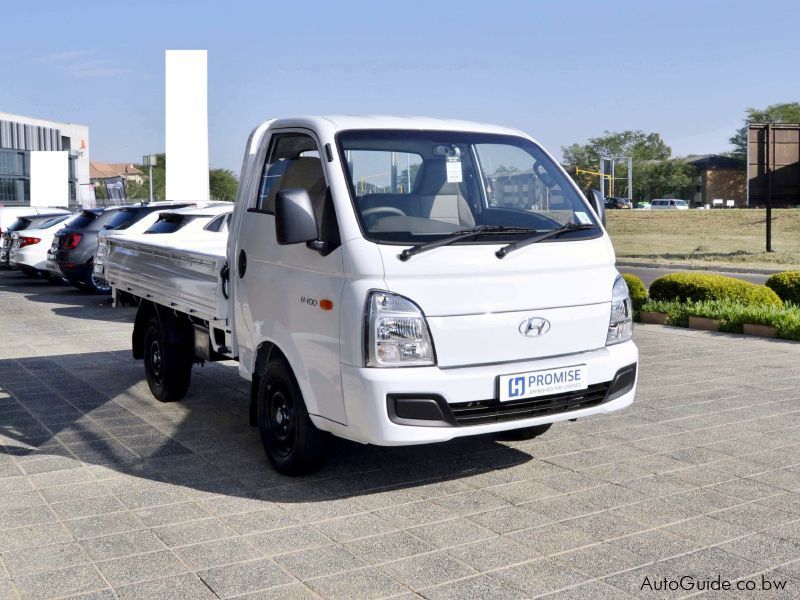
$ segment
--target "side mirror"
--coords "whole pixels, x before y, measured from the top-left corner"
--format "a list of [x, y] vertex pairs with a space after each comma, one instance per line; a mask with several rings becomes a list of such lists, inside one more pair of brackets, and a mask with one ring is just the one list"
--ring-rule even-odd
[[603, 197], [602, 196], [600, 190], [590, 189], [588, 195], [589, 203], [604, 226], [606, 225], [606, 209]]
[[275, 217], [276, 236], [278, 244], [285, 245], [314, 242], [319, 238], [316, 218], [311, 199], [306, 189], [284, 189], [276, 194]]

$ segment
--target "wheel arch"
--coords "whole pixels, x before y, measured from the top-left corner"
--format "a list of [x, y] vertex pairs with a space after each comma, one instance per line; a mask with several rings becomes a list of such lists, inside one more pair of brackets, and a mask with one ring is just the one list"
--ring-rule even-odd
[[135, 359], [144, 359], [143, 348], [144, 338], [148, 322], [155, 316], [158, 320], [165, 333], [168, 342], [175, 343], [188, 343], [193, 341], [193, 332], [189, 318], [182, 319], [173, 314], [174, 311], [148, 300], [142, 299], [139, 304], [134, 323], [134, 329], [132, 335], [132, 352]]

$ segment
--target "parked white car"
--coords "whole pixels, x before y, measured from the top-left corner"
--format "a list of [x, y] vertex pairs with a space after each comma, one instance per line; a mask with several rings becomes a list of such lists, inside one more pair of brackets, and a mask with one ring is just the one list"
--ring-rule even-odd
[[69, 224], [73, 217], [69, 215], [61, 215], [50, 219], [35, 229], [28, 229], [11, 232], [11, 243], [9, 251], [9, 264], [11, 268], [19, 270], [28, 275], [45, 275], [46, 271], [47, 252], [51, 245], [56, 232]]
[[19, 217], [31, 215], [46, 214], [69, 214], [71, 211], [61, 208], [37, 207], [24, 206], [12, 207], [0, 206], [0, 235]]
[[143, 233], [148, 234], [167, 234], [173, 236], [171, 239], [198, 237], [203, 238], [211, 234], [219, 233], [226, 234], [233, 209], [233, 203], [227, 202], [222, 204], [203, 207], [189, 207], [182, 209], [162, 212], [156, 222]]
[[655, 199], [651, 201], [650, 210], [689, 210], [689, 204], [686, 200], [676, 199]]
[[197, 205], [178, 209], [167, 209], [152, 213], [123, 230], [102, 231], [98, 232], [97, 245], [93, 262], [93, 272], [95, 277], [103, 279], [108, 249], [107, 239], [112, 236], [116, 238], [132, 238], [144, 233], [151, 234], [162, 234], [176, 236], [183, 238], [198, 237], [203, 239], [206, 227], [211, 227], [208, 231], [212, 234], [222, 232], [227, 234], [227, 227], [234, 204], [230, 202], [198, 202]]

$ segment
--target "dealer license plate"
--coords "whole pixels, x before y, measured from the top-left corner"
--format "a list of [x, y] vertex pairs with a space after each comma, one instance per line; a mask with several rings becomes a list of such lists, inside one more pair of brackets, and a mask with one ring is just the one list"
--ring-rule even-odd
[[576, 391], [588, 388], [588, 376], [586, 364], [582, 364], [565, 367], [499, 376], [499, 399], [504, 402], [541, 396]]

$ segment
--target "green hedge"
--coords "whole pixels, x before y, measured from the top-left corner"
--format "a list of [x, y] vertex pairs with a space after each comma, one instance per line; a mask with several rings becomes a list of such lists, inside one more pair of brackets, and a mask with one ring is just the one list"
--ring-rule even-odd
[[772, 305], [754, 306], [730, 300], [709, 300], [697, 302], [690, 302], [650, 300], [642, 306], [642, 311], [667, 313], [667, 325], [687, 327], [689, 316], [710, 318], [720, 322], [720, 332], [741, 333], [743, 324], [747, 323], [774, 326], [779, 338], [800, 341], [800, 307], [790, 304], [783, 306]]
[[639, 311], [648, 298], [648, 294], [647, 289], [641, 279], [634, 275], [630, 274], [621, 274], [627, 284], [632, 304], [633, 311]]
[[800, 271], [788, 271], [780, 273], [774, 274], [767, 279], [766, 286], [773, 290], [784, 302], [792, 302], [793, 304], [800, 305]]
[[719, 300], [733, 300], [745, 305], [754, 306], [781, 306], [782, 302], [779, 296], [771, 289], [765, 286], [730, 277], [710, 274], [690, 273], [676, 273], [663, 276], [655, 280], [650, 287], [650, 298], [654, 300], [661, 300], [665, 301], [678, 300], [682, 302], [692, 301]]

